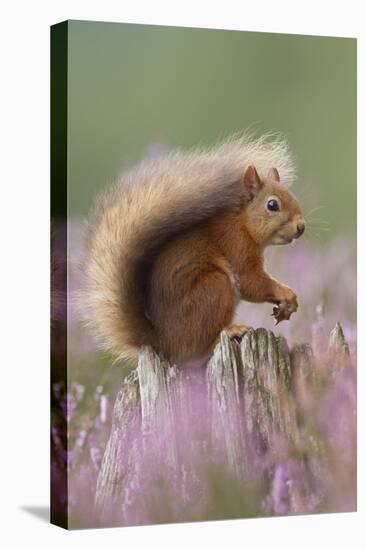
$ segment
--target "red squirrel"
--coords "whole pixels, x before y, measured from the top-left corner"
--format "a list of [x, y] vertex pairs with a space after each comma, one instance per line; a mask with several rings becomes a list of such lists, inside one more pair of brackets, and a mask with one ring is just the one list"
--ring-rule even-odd
[[85, 269], [86, 281], [85, 290], [86, 316], [103, 346], [121, 359], [136, 360], [141, 346], [150, 345], [167, 360], [175, 362], [202, 357], [211, 353], [221, 331], [226, 330], [230, 337], [243, 335], [248, 327], [231, 324], [239, 300], [258, 303], [267, 302], [275, 305], [273, 314], [277, 322], [288, 320], [298, 307], [296, 295], [289, 287], [275, 280], [264, 271], [263, 254], [266, 246], [290, 243], [304, 233], [305, 223], [299, 204], [287, 187], [294, 178], [294, 167], [286, 142], [278, 138], [274, 140], [263, 137], [256, 141], [245, 137], [230, 140], [207, 151], [173, 151], [154, 159], [148, 159], [126, 173], [115, 187], [99, 198], [94, 219], [90, 224]]

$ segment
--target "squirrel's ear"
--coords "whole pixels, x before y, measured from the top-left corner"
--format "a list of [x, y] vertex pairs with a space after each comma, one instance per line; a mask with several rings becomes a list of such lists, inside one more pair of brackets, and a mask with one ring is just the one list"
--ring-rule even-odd
[[274, 167], [273, 167], [269, 170], [268, 175], [268, 179], [273, 180], [279, 183], [280, 183], [280, 176], [278, 170]]
[[249, 165], [246, 169], [244, 175], [243, 181], [244, 187], [244, 192], [251, 201], [255, 197], [261, 188], [263, 184], [260, 179], [256, 169], [254, 165]]

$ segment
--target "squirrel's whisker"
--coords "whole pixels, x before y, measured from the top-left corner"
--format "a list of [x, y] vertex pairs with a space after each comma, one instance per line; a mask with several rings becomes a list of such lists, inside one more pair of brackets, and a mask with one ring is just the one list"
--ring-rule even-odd
[[304, 216], [306, 218], [317, 211], [325, 208], [325, 206], [319, 206], [315, 207], [308, 211]]

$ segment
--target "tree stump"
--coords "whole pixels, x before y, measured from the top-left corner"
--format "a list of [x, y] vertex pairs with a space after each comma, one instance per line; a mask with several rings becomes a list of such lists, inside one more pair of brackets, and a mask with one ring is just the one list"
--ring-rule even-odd
[[[97, 483], [95, 502], [96, 513], [102, 525], [127, 525], [149, 522], [140, 514], [146, 505], [146, 487], [150, 486], [157, 471], [164, 472], [162, 482], [166, 488], [173, 486], [182, 497], [180, 506], [192, 505], [195, 499], [202, 498], [199, 469], [195, 461], [197, 457], [204, 457], [212, 464], [224, 464], [241, 480], [255, 474], [256, 457], [261, 457], [281, 439], [296, 446], [299, 441], [299, 431], [294, 374], [295, 370], [305, 377], [312, 377], [314, 356], [311, 346], [307, 344], [296, 346], [290, 350], [284, 338], [275, 336], [271, 331], [260, 328], [247, 331], [239, 343], [230, 339], [225, 332], [221, 333], [220, 340], [206, 366], [199, 369], [177, 368], [161, 360], [151, 348], [145, 347], [140, 350], [138, 366], [124, 381], [115, 401], [111, 433], [105, 451]], [[338, 323], [330, 335], [329, 347], [337, 356], [337, 365], [344, 361], [349, 352], [341, 327]]]

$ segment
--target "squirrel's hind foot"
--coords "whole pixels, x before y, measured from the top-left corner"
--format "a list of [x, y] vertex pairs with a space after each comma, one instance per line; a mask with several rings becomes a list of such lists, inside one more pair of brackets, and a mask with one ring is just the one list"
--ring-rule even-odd
[[239, 343], [244, 335], [251, 327], [241, 324], [233, 324], [224, 328], [224, 330], [229, 337], [230, 339], [234, 340]]

